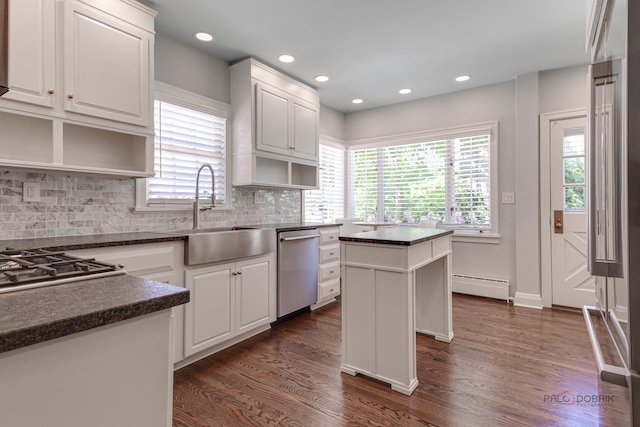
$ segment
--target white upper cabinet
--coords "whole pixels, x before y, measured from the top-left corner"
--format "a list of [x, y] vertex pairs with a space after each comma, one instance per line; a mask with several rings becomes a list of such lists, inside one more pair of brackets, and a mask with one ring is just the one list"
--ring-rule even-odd
[[110, 16], [96, 9], [74, 1], [66, 1], [64, 7], [64, 64], [65, 110], [88, 115], [145, 126], [149, 123], [149, 56], [150, 34], [128, 23]]
[[256, 87], [256, 149], [312, 160], [318, 160], [318, 142], [319, 134], [318, 130], [319, 112], [318, 106], [271, 86], [257, 82]]
[[291, 149], [293, 144], [290, 140], [289, 118], [290, 102], [287, 93], [264, 84], [256, 83], [256, 130], [257, 134], [256, 141], [256, 149], [268, 151], [281, 154], [289, 155]]
[[154, 22], [156, 12], [134, 0], [9, 0], [9, 92], [0, 99], [0, 129], [4, 130], [0, 143], [0, 165], [52, 170], [79, 171], [119, 176], [142, 177], [153, 175], [153, 123], [152, 119]]
[[232, 133], [233, 149], [233, 185], [258, 185], [306, 189], [317, 188], [318, 180], [317, 176], [319, 145], [319, 97], [316, 90], [252, 59], [247, 59], [231, 66], [231, 100], [233, 115]]
[[9, 66], [8, 73], [10, 90], [3, 98], [48, 107], [54, 107], [55, 81], [55, 21], [54, 17], [55, 7], [53, 0], [9, 0], [9, 28], [8, 49], [9, 53], [8, 62]]
[[318, 159], [319, 149], [319, 110], [318, 106], [299, 99], [294, 99], [292, 103], [292, 131], [294, 144], [293, 145], [293, 155], [303, 158], [312, 159]]

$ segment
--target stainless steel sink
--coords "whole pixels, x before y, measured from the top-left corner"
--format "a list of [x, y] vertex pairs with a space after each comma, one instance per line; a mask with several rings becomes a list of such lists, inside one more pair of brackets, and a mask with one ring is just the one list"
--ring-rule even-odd
[[185, 265], [193, 265], [217, 262], [259, 255], [276, 251], [276, 236], [275, 229], [244, 229], [240, 227], [228, 227], [224, 228], [194, 229], [174, 230], [166, 232], [172, 234], [182, 234], [187, 235], [184, 258]]

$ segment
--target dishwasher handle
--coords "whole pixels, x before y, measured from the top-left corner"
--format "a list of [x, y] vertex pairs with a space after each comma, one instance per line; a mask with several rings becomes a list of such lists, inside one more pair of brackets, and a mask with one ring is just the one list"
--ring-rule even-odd
[[301, 240], [317, 238], [321, 237], [317, 234], [315, 235], [311, 235], [294, 237], [284, 238], [280, 238], [280, 242], [290, 241]]

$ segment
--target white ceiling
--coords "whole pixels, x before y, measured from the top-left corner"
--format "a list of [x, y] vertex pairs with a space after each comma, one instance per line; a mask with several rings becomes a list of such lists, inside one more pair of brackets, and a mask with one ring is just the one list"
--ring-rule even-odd
[[[585, 47], [586, 0], [142, 0], [157, 11], [156, 28], [158, 32], [231, 62], [251, 56], [318, 89], [323, 104], [341, 111], [357, 111], [509, 80], [526, 73], [588, 63]], [[192, 38], [195, 31], [207, 31], [217, 39], [212, 43], [203, 43]], [[295, 55], [296, 61], [290, 64], [280, 63], [277, 58], [284, 53]], [[474, 77], [466, 83], [456, 83], [454, 77], [468, 73]], [[331, 78], [327, 83], [316, 83], [313, 77], [324, 73]], [[407, 87], [414, 90], [410, 95], [399, 95], [398, 90]], [[357, 105], [350, 103], [353, 98], [362, 98], [364, 103]]]

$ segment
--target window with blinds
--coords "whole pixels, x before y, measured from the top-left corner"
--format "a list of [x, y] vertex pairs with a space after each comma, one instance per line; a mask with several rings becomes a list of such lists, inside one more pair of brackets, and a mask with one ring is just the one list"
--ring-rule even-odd
[[[147, 179], [147, 200], [148, 204], [161, 203], [183, 203], [194, 199], [197, 172], [202, 164], [207, 163], [213, 167], [214, 175], [216, 204], [225, 204], [227, 197], [226, 188], [226, 118], [162, 101], [156, 100], [154, 104], [155, 137], [154, 162], [155, 177]], [[210, 198], [212, 190], [209, 168], [205, 168], [201, 173], [199, 189], [201, 198]]]
[[349, 215], [366, 220], [389, 221], [412, 224], [424, 219], [436, 220], [441, 226], [454, 229], [491, 230], [491, 134], [482, 134], [468, 137], [349, 151], [350, 198]]
[[305, 190], [305, 221], [314, 222], [334, 222], [336, 218], [343, 218], [345, 214], [344, 198], [345, 178], [344, 170], [345, 166], [345, 151], [342, 149], [323, 144], [319, 145], [319, 188], [315, 190]]

